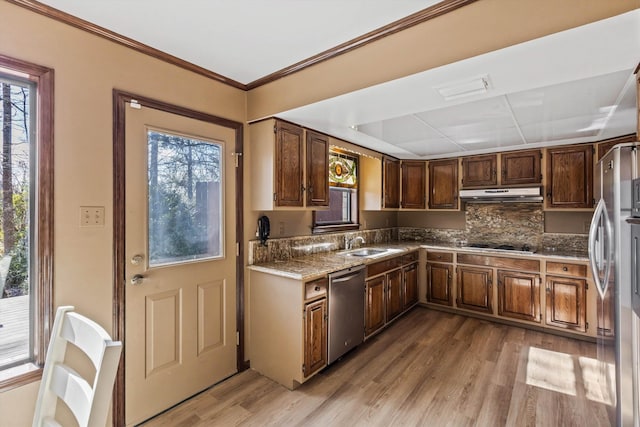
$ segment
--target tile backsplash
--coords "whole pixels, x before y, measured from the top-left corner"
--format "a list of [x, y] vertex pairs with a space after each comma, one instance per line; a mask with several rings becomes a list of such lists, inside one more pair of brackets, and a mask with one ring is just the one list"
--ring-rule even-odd
[[366, 245], [386, 243], [401, 240], [438, 242], [452, 244], [465, 240], [469, 243], [478, 243], [527, 245], [536, 250], [587, 252], [587, 236], [583, 234], [544, 233], [544, 213], [541, 203], [466, 203], [465, 229], [451, 229], [420, 227], [383, 228], [378, 229], [295, 237], [269, 239], [264, 247], [256, 240], [249, 242], [249, 264], [285, 260], [305, 255], [344, 249], [346, 240], [360, 236], [365, 239]]

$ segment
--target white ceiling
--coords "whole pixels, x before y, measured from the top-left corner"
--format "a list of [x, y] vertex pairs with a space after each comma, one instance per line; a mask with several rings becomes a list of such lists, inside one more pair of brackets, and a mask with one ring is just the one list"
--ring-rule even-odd
[[[590, 142], [635, 132], [636, 125], [636, 99], [633, 72], [640, 58], [640, 9], [619, 16], [573, 29], [292, 110], [280, 112], [277, 116], [399, 158], [432, 158], [580, 142]], [[435, 4], [438, 0], [395, 0], [391, 2], [364, 0], [195, 0], [180, 2], [153, 0], [39, 0], [44, 3], [232, 79], [246, 84], [394, 21]], [[437, 87], [477, 77], [485, 74], [490, 85], [486, 93], [447, 101], [437, 91]]]
[[177, 57], [244, 84], [251, 82], [435, 4], [441, 0], [395, 0], [391, 1], [369, 0], [191, 0], [185, 1], [153, 0], [38, 0], [43, 3]]

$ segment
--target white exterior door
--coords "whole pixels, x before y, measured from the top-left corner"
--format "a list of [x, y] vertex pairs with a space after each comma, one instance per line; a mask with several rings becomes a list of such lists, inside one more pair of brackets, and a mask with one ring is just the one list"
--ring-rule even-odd
[[236, 322], [235, 173], [232, 155], [235, 134], [232, 129], [147, 107], [136, 108], [126, 105], [126, 179], [126, 230], [125, 387], [125, 416], [127, 425], [138, 423], [185, 399], [236, 372]]

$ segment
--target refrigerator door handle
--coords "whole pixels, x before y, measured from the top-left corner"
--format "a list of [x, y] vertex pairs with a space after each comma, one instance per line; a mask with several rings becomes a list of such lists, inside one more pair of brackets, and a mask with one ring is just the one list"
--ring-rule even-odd
[[[588, 247], [590, 263], [593, 275], [593, 279], [601, 298], [604, 298], [608, 285], [612, 256], [611, 250], [612, 248], [611, 239], [612, 235], [606, 206], [604, 200], [600, 199], [595, 209], [590, 227], [588, 241]], [[600, 280], [600, 273], [604, 266], [604, 274], [603, 281]], [[607, 249], [606, 260], [604, 254], [605, 248]]]

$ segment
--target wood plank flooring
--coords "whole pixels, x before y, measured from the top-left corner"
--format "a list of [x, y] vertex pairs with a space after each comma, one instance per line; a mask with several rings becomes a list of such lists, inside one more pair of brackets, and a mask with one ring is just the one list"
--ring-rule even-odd
[[290, 391], [252, 370], [241, 373], [145, 423], [145, 427], [168, 426], [511, 426], [609, 426], [605, 406], [596, 401], [598, 394], [594, 387], [595, 344], [418, 307], [405, 315], [388, 328], [294, 391]]
[[8, 298], [0, 298], [0, 363], [4, 364], [8, 364], [29, 358], [29, 295], [25, 295]]

